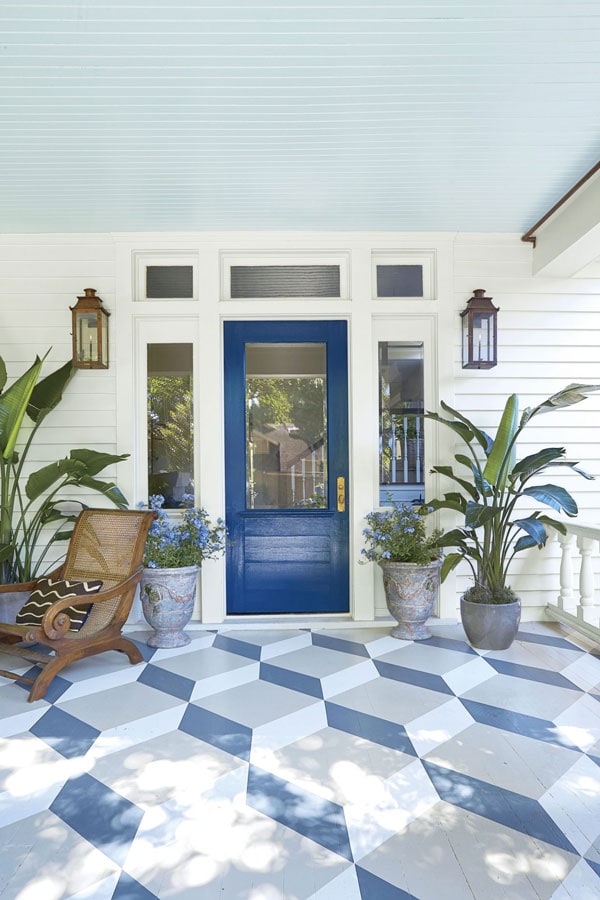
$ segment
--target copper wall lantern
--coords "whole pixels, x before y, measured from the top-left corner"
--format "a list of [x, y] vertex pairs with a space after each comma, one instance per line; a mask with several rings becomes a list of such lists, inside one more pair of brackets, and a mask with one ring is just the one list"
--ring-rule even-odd
[[72, 357], [73, 365], [78, 368], [95, 369], [107, 369], [109, 364], [108, 349], [108, 320], [110, 313], [103, 308], [101, 297], [97, 297], [95, 289], [85, 288], [83, 297], [78, 297], [78, 302], [74, 307], [70, 307], [72, 314]]
[[462, 369], [488, 369], [497, 366], [497, 316], [498, 308], [493, 305], [491, 297], [486, 297], [484, 289], [477, 289], [467, 303], [467, 308], [460, 313], [462, 320]]

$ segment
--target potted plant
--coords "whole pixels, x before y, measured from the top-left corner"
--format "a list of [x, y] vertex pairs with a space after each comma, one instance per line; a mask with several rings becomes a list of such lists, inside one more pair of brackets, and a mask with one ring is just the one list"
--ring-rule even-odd
[[[41, 360], [38, 356], [30, 368], [6, 388], [7, 373], [4, 361], [0, 358], [0, 600], [5, 599], [13, 584], [28, 585], [39, 575], [55, 567], [60, 559], [47, 559], [56, 543], [70, 539], [76, 515], [85, 504], [64, 496], [64, 488], [81, 487], [97, 491], [120, 508], [127, 508], [127, 501], [114, 483], [101, 481], [95, 476], [107, 466], [125, 459], [128, 455], [113, 455], [86, 449], [71, 450], [68, 457], [47, 465], [25, 476], [29, 452], [40, 426], [47, 416], [60, 402], [63, 392], [76, 370], [70, 361], [40, 380], [41, 369], [47, 354]], [[9, 603], [1, 611], [3, 618], [10, 614]], [[18, 607], [23, 603], [22, 592], [18, 598]]]
[[440, 546], [455, 548], [444, 559], [441, 573], [442, 581], [463, 559], [470, 566], [474, 582], [461, 599], [461, 617], [469, 642], [478, 649], [505, 650], [514, 640], [520, 620], [521, 604], [509, 584], [509, 568], [516, 555], [532, 547], [542, 548], [547, 540], [547, 528], [551, 527], [562, 533], [567, 532], [564, 524], [538, 510], [519, 512], [518, 507], [523, 504], [540, 503], [570, 517], [577, 515], [577, 504], [567, 490], [558, 485], [531, 483], [552, 467], [566, 468], [588, 479], [592, 477], [581, 470], [576, 463], [565, 459], [565, 448], [548, 446], [516, 461], [516, 442], [530, 421], [538, 415], [578, 403], [600, 386], [571, 384], [535, 407], [525, 409], [520, 418], [518, 397], [515, 393], [508, 398], [494, 440], [466, 417], [442, 401], [441, 407], [454, 418], [446, 419], [433, 412], [426, 412], [425, 417], [449, 427], [465, 444], [467, 454], [457, 453], [454, 458], [460, 467], [460, 475], [450, 466], [436, 466], [432, 469], [453, 481], [460, 488], [428, 503], [431, 510], [450, 509], [460, 513], [464, 520], [462, 526], [446, 532], [440, 540]]
[[431, 614], [438, 598], [441, 566], [439, 544], [440, 530], [426, 535], [426, 507], [407, 504], [393, 504], [389, 507], [373, 511], [366, 516], [367, 527], [362, 530], [367, 546], [361, 551], [367, 560], [377, 562], [383, 571], [384, 589], [388, 609], [399, 625], [391, 632], [393, 637], [408, 640], [423, 640], [431, 637], [431, 633], [425, 623]]
[[226, 528], [223, 520], [219, 518], [212, 524], [205, 509], [192, 507], [193, 495], [184, 495], [183, 501], [185, 508], [182, 514], [175, 512], [170, 515], [163, 507], [164, 497], [159, 494], [149, 497], [149, 508], [157, 511], [158, 516], [150, 528], [144, 555], [144, 566], [140, 591], [144, 616], [155, 632], [147, 641], [150, 646], [164, 648], [184, 646], [190, 642], [190, 638], [183, 630], [190, 620], [193, 611], [198, 571], [204, 560], [218, 557], [225, 549]]

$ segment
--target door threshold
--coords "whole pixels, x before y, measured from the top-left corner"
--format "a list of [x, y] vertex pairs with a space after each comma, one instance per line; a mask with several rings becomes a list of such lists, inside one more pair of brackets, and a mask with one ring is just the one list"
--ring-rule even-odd
[[263, 616], [228, 616], [223, 622], [211, 623], [191, 622], [186, 627], [185, 631], [204, 630], [211, 630], [215, 629], [221, 631], [237, 627], [249, 630], [254, 630], [268, 628], [276, 628], [282, 630], [315, 629], [347, 629], [387, 627], [394, 624], [394, 620], [390, 617], [383, 617], [371, 620], [354, 620], [346, 614], [322, 614], [307, 615]]

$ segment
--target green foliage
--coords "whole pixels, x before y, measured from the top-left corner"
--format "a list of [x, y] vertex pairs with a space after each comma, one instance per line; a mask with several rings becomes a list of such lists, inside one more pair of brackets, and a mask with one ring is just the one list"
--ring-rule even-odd
[[506, 604], [515, 602], [517, 599], [516, 595], [510, 587], [504, 588], [498, 588], [495, 593], [483, 585], [476, 583], [464, 592], [463, 596], [468, 602], [490, 604]]
[[384, 510], [370, 512], [366, 517], [368, 527], [362, 530], [367, 547], [361, 551], [368, 561], [382, 561], [412, 563], [424, 565], [439, 557], [440, 553], [438, 542], [442, 531], [436, 531], [428, 536], [426, 532], [426, 508], [404, 504], [395, 504]]
[[[47, 557], [56, 542], [69, 539], [76, 516], [74, 511], [85, 505], [79, 501], [68, 500], [69, 510], [59, 495], [66, 487], [82, 487], [99, 492], [118, 507], [127, 508], [127, 501], [115, 484], [98, 480], [95, 476], [107, 466], [127, 458], [85, 449], [72, 450], [67, 458], [48, 465], [30, 474], [24, 484], [23, 470], [30, 447], [39, 427], [46, 417], [60, 402], [64, 390], [76, 371], [70, 361], [44, 378], [39, 378], [44, 359], [36, 358], [32, 366], [9, 387], [0, 394], [0, 558], [2, 583], [27, 582], [49, 567]], [[6, 385], [6, 366], [0, 358], [0, 391]], [[34, 425], [29, 431], [22, 429], [26, 416]], [[18, 454], [15, 449], [19, 441], [23, 442]]]
[[154, 438], [154, 453], [158, 452], [158, 446], [168, 458], [170, 470], [180, 472], [193, 472], [193, 433], [192, 392], [190, 378], [186, 376], [148, 376], [148, 387], [149, 434]]
[[294, 425], [296, 429], [294, 436], [311, 444], [325, 432], [325, 383], [323, 377], [305, 378], [296, 378], [250, 377], [246, 389], [249, 414], [253, 428], [259, 427], [283, 425]]
[[589, 393], [600, 389], [600, 385], [571, 384], [533, 409], [527, 408], [518, 420], [518, 397], [514, 394], [508, 398], [496, 436], [494, 440], [474, 425], [467, 417], [442, 402], [442, 408], [457, 420], [444, 419], [434, 412], [426, 412], [425, 417], [449, 427], [464, 441], [468, 454], [456, 454], [454, 458], [458, 464], [469, 471], [469, 477], [457, 476], [451, 466], [436, 466], [433, 470], [452, 480], [462, 490], [447, 493], [441, 498], [427, 503], [430, 510], [449, 509], [459, 512], [464, 518], [463, 526], [447, 531], [439, 540], [440, 546], [455, 549], [445, 556], [441, 573], [442, 581], [463, 559], [470, 567], [476, 583], [466, 598], [472, 602], [508, 603], [514, 601], [514, 595], [507, 583], [509, 566], [516, 554], [533, 547], [543, 548], [547, 540], [547, 528], [552, 527], [564, 534], [566, 530], [561, 522], [536, 511], [522, 518], [515, 517], [517, 504], [524, 498], [530, 498], [568, 516], [577, 516], [578, 509], [574, 499], [564, 488], [551, 484], [528, 485], [530, 480], [543, 474], [551, 467], [565, 467], [587, 479], [593, 478], [578, 468], [578, 464], [565, 459], [565, 449], [558, 447], [545, 448], [515, 462], [517, 439], [532, 418], [553, 409], [567, 407], [584, 400]]

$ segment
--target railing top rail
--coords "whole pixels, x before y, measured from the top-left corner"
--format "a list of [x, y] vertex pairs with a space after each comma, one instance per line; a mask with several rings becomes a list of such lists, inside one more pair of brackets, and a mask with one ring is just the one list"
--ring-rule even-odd
[[581, 537], [586, 537], [597, 540], [600, 540], [600, 524], [586, 523], [576, 523], [563, 520], [563, 523], [567, 529], [568, 533]]

